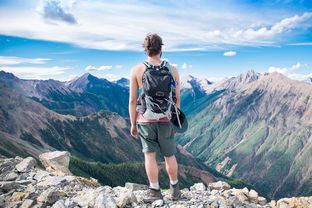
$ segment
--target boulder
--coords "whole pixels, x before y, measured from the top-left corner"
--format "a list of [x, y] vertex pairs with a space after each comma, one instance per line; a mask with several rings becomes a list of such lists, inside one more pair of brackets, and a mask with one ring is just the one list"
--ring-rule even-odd
[[55, 175], [63, 176], [66, 175], [72, 175], [68, 168], [69, 166], [70, 157], [70, 153], [67, 151], [56, 151], [52, 152], [47, 152], [39, 155], [39, 158], [42, 164], [43, 164], [47, 171]]
[[190, 188], [191, 191], [205, 191], [206, 190], [206, 186], [202, 183], [197, 183], [192, 186]]
[[217, 190], [226, 190], [230, 189], [230, 185], [228, 183], [221, 181], [220, 181], [213, 183], [209, 183], [208, 188], [209, 186], [210, 190], [216, 189]]
[[15, 166], [15, 168], [16, 168], [18, 172], [27, 172], [34, 168], [34, 166], [35, 166], [37, 162], [36, 161], [33, 157], [28, 157], [24, 159]]
[[37, 186], [57, 186], [62, 184], [63, 185], [65, 184], [66, 180], [64, 177], [58, 176], [48, 176], [44, 178], [41, 182], [37, 183]]
[[143, 190], [147, 190], [148, 188], [148, 186], [143, 184], [129, 183], [128, 181], [125, 185], [126, 188], [132, 191]]
[[255, 190], [251, 189], [248, 194], [249, 199], [252, 201], [257, 201], [258, 199], [258, 194]]

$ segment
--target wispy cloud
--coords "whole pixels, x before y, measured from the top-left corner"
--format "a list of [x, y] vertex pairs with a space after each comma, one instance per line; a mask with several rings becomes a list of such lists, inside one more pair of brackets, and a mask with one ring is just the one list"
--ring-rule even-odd
[[285, 68], [280, 67], [276, 67], [272, 66], [269, 67], [268, 70], [269, 73], [278, 72], [284, 74], [291, 71], [297, 70], [301, 68], [306, 68], [307, 66], [307, 64], [303, 64], [299, 62], [297, 62], [297, 63], [289, 67], [283, 67]]
[[301, 46], [312, 46], [312, 42], [302, 42], [300, 43], [291, 43], [287, 45]]
[[[277, 44], [282, 40], [283, 35], [295, 29], [305, 27], [312, 28], [311, 13], [306, 13], [288, 16], [272, 13], [268, 15], [262, 15], [258, 10], [238, 10], [232, 5], [225, 5], [228, 7], [217, 7], [212, 4], [205, 4], [198, 6], [196, 2], [189, 1], [184, 4], [172, 3], [171, 7], [160, 4], [154, 4], [149, 2], [127, 1], [120, 2], [95, 0], [91, 1], [78, 1], [71, 7], [64, 6], [61, 0], [49, 0], [44, 2], [40, 13], [28, 8], [19, 8], [14, 11], [9, 11], [0, 8], [0, 33], [5, 35], [18, 36], [27, 38], [66, 42], [87, 48], [113, 50], [142, 50], [142, 42], [147, 32], [157, 32], [164, 38], [164, 49], [168, 51], [224, 50], [228, 46], [265, 46]], [[47, 24], [46, 19], [58, 22], [64, 22], [72, 24]], [[155, 28], [155, 24], [161, 26]]]
[[235, 51], [226, 51], [228, 52], [224, 52], [223, 56], [234, 56], [238, 53]]
[[49, 67], [34, 67], [14, 66], [8, 66], [6, 67], [2, 67], [1, 70], [3, 70], [7, 72], [10, 72], [17, 76], [21, 78], [28, 79], [43, 79], [51, 76], [52, 75], [57, 75], [64, 74], [66, 70], [72, 69], [68, 67], [61, 67], [57, 66]]
[[34, 64], [43, 64], [52, 59], [42, 58], [27, 58], [11, 56], [0, 56], [0, 65], [13, 65], [29, 63]]
[[108, 70], [113, 68], [113, 66], [109, 65], [104, 65], [97, 68], [97, 67], [90, 65], [86, 67], [85, 70], [88, 71], [103, 71]]
[[288, 77], [292, 79], [303, 81], [304, 80], [309, 80], [307, 79], [312, 78], [312, 73], [308, 74], [293, 73], [291, 74], [289, 74]]

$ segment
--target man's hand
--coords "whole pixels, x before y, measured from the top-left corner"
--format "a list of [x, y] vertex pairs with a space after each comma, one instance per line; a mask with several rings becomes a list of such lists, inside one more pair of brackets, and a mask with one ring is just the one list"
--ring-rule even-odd
[[131, 125], [131, 135], [135, 138], [137, 139], [138, 138], [138, 134], [137, 127], [136, 125]]

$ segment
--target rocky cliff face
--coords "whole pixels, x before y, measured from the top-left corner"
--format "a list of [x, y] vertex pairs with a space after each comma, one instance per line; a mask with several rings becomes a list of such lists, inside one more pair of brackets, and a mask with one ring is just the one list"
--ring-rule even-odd
[[[312, 158], [312, 85], [309, 83], [292, 80], [279, 73], [274, 73], [260, 76], [252, 72], [248, 72], [230, 80], [221, 87], [199, 100], [200, 106], [194, 107], [189, 115], [190, 125], [188, 132], [179, 138], [179, 143], [194, 155], [209, 165], [214, 167], [224, 174], [245, 180], [272, 197], [278, 197], [311, 194], [312, 174], [311, 170]], [[225, 89], [224, 86], [233, 86]]]
[[48, 207], [55, 208], [106, 208], [143, 207], [147, 208], [152, 207], [192, 208], [205, 207], [243, 207], [266, 208], [285, 207], [289, 208], [302, 207], [312, 207], [312, 197], [288, 198], [281, 199], [278, 201], [272, 201], [268, 203], [264, 197], [259, 196], [257, 192], [246, 188], [240, 189], [231, 188], [226, 182], [219, 181], [214, 183], [210, 183], [207, 188], [203, 183], [198, 183], [188, 188], [182, 189], [182, 198], [177, 201], [170, 201], [170, 190], [163, 190], [162, 193], [165, 199], [155, 201], [151, 204], [144, 204], [143, 199], [146, 194], [147, 185], [128, 183], [123, 187], [120, 186], [116, 187], [102, 186], [93, 178], [85, 178], [72, 175], [68, 170], [64, 171], [67, 167], [69, 159], [69, 154], [65, 152], [51, 152], [39, 156], [46, 169], [39, 169], [36, 165], [36, 161], [33, 157], [22, 158], [18, 157], [2, 159], [0, 161], [0, 207], [9, 208], [9, 207], [38, 208]]

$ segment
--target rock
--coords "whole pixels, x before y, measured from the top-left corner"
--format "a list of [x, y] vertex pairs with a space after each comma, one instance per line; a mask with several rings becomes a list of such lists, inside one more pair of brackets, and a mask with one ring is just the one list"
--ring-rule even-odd
[[32, 182], [29, 180], [22, 180], [20, 181], [0, 181], [0, 189], [4, 190], [6, 192], [17, 189], [24, 187], [22, 186], [30, 183]]
[[216, 195], [220, 192], [217, 190], [212, 190], [211, 193], [211, 195]]
[[44, 177], [49, 176], [49, 172], [42, 170], [38, 170], [34, 176], [33, 178], [38, 181], [41, 181]]
[[56, 188], [50, 188], [44, 191], [38, 196], [37, 200], [38, 202], [47, 203], [51, 205], [61, 198], [62, 197], [66, 196], [67, 195], [63, 192], [59, 192], [61, 191], [56, 190]]
[[37, 183], [37, 186], [54, 186], [61, 185], [59, 184], [65, 185], [66, 179], [64, 177], [58, 176], [48, 176], [44, 178], [41, 182]]
[[41, 162], [44, 166], [50, 173], [55, 173], [53, 174], [61, 176], [66, 175], [72, 175], [68, 168], [70, 159], [70, 153], [66, 151], [56, 151], [52, 152], [47, 152], [39, 155], [39, 158]]
[[59, 200], [52, 205], [52, 208], [66, 208], [65, 203], [64, 205], [64, 201], [65, 200], [61, 199]]
[[8, 201], [14, 202], [15, 201], [22, 201], [25, 196], [29, 195], [29, 193], [27, 192], [14, 192], [11, 197], [10, 197]]
[[206, 190], [206, 186], [202, 183], [197, 183], [192, 186], [190, 188], [191, 191], [205, 191]]
[[230, 185], [228, 183], [221, 181], [220, 181], [213, 183], [209, 183], [208, 188], [209, 186], [210, 190], [216, 189], [217, 190], [226, 190], [230, 189]]
[[266, 198], [259, 196], [257, 200], [260, 205], [265, 205], [267, 201]]
[[28, 157], [24, 159], [14, 167], [16, 168], [18, 172], [27, 172], [31, 170], [35, 166], [37, 162], [36, 161], [33, 157]]
[[116, 203], [117, 206], [123, 208], [121, 207], [125, 207], [127, 204], [131, 204], [132, 200], [133, 202], [137, 202], [137, 200], [135, 196], [132, 191], [131, 191], [126, 188], [118, 186], [118, 187], [113, 188], [114, 192], [117, 193], [117, 197], [114, 197], [114, 199]]
[[0, 195], [0, 207], [4, 207], [5, 202], [4, 197], [3, 195]]
[[158, 199], [160, 200], [157, 200], [152, 203], [152, 207], [158, 207], [163, 206], [164, 202], [162, 199]]
[[229, 204], [233, 207], [242, 207], [243, 205], [242, 201], [240, 201], [238, 197], [234, 196], [230, 196], [232, 197], [229, 197]]
[[147, 190], [148, 188], [148, 186], [147, 185], [132, 183], [130, 183], [129, 182], [125, 184], [125, 187], [130, 190], [132, 191], [143, 190]]
[[14, 172], [10, 172], [10, 173], [4, 176], [3, 179], [3, 180], [8, 181], [13, 181], [18, 178], [18, 174], [17, 174]]
[[252, 188], [249, 192], [248, 196], [251, 201], [257, 201], [258, 197], [258, 193], [254, 190]]
[[106, 194], [104, 193], [106, 192], [100, 192], [96, 199], [95, 198], [95, 203], [94, 208], [113, 208], [117, 207], [116, 203], [115, 203], [114, 199]]
[[21, 208], [31, 208], [34, 203], [34, 200], [28, 199], [26, 199], [26, 201], [25, 199], [20, 207]]
[[64, 203], [66, 208], [75, 208], [77, 204], [78, 203], [76, 203], [72, 200], [68, 198], [66, 198], [65, 203]]
[[232, 195], [236, 196], [241, 202], [249, 201], [248, 200], [248, 198], [246, 194], [245, 195], [245, 190], [241, 189], [232, 189]]

